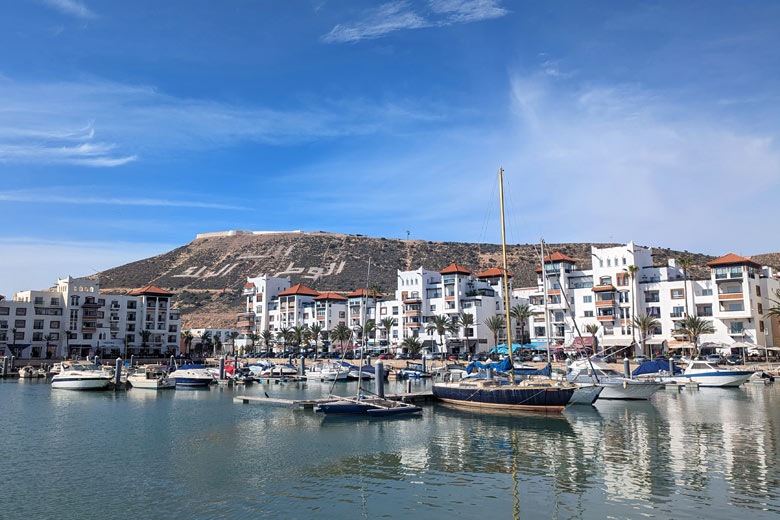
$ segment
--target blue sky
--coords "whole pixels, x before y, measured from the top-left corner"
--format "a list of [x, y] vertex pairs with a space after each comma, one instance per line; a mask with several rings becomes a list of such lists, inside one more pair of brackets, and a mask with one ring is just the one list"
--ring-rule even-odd
[[506, 168], [510, 241], [626, 241], [712, 253], [752, 254], [778, 250], [776, 227], [780, 189], [779, 111], [780, 2], [514, 2], [497, 0], [361, 1], [173, 1], [22, 0], [5, 4], [0, 21], [0, 204], [5, 224], [0, 232], [0, 294], [46, 285], [67, 274], [80, 275], [164, 251], [193, 239], [196, 232], [230, 229], [320, 230], [381, 236], [466, 241], [499, 241], [494, 177], [499, 164]]

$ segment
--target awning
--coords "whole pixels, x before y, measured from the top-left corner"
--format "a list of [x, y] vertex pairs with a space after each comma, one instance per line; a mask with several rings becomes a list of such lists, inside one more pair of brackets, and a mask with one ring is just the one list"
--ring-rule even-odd
[[579, 347], [583, 346], [588, 347], [592, 347], [594, 342], [593, 341], [594, 338], [591, 336], [585, 336], [581, 338], [579, 337], [574, 338], [574, 340], [571, 345], [573, 347]]

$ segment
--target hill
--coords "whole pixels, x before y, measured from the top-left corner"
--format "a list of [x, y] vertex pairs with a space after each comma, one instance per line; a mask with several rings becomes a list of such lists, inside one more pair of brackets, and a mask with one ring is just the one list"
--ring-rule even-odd
[[[99, 274], [103, 291], [121, 292], [149, 284], [157, 285], [174, 291], [186, 326], [229, 326], [245, 301], [241, 291], [247, 277], [265, 274], [291, 277], [293, 284], [302, 283], [320, 291], [350, 291], [365, 286], [367, 264], [371, 257], [371, 284], [377, 283], [386, 293], [396, 288], [396, 271], [423, 267], [438, 271], [454, 261], [475, 272], [501, 265], [501, 246], [496, 244], [486, 244], [390, 239], [327, 233], [280, 232], [259, 234], [239, 233], [235, 234], [219, 233], [201, 235], [192, 242], [163, 254], [107, 270]], [[535, 269], [539, 266], [538, 245], [521, 244], [508, 246], [509, 271], [514, 275], [514, 286], [530, 286], [536, 283]], [[580, 268], [588, 269], [591, 265], [590, 247], [594, 245], [604, 247], [616, 244], [565, 243], [549, 245], [550, 251], [559, 251], [577, 260]], [[703, 265], [714, 257], [691, 253], [696, 265], [691, 274], [693, 278], [707, 275]], [[655, 265], [665, 264], [669, 258], [678, 256], [680, 252], [662, 248], [654, 248]]]

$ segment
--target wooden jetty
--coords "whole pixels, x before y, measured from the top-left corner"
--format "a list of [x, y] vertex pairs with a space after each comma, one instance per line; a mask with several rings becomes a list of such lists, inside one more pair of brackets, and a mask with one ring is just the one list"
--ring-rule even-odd
[[[233, 398], [234, 403], [247, 404], [251, 404], [274, 407], [283, 407], [305, 409], [312, 409], [319, 404], [330, 402], [339, 401], [340, 397], [322, 398], [320, 399], [296, 400], [259, 396], [244, 396], [237, 396]], [[431, 391], [420, 392], [389, 394], [385, 396], [386, 399], [397, 400], [415, 404], [431, 402], [435, 399]]]

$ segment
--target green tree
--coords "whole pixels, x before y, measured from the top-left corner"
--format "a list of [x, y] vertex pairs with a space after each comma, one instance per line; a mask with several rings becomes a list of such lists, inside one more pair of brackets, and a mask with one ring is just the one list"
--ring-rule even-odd
[[389, 345], [391, 337], [391, 331], [392, 327], [396, 325], [396, 319], [392, 317], [387, 317], [380, 320], [381, 327], [385, 332], [387, 337], [388, 345]]
[[494, 315], [489, 317], [485, 320], [484, 325], [490, 330], [493, 335], [494, 341], [494, 347], [497, 347], [498, 336], [501, 330], [505, 329], [506, 322], [504, 317], [500, 315]]
[[367, 347], [369, 337], [370, 338], [373, 333], [374, 335], [374, 342], [376, 345], [376, 339], [375, 335], [376, 329], [376, 325], [374, 320], [368, 320], [365, 324], [363, 328], [363, 332], [365, 336], [365, 340], [364, 342]]
[[631, 327], [632, 337], [633, 342], [636, 343], [635, 330], [633, 326], [632, 321], [636, 315], [636, 279], [640, 270], [638, 266], [632, 264], [627, 267], [625, 271], [629, 276], [631, 285], [630, 289], [631, 291], [632, 313], [632, 317], [629, 321], [629, 326]]
[[[48, 334], [44, 336], [44, 340], [46, 345], [46, 357], [49, 358], [49, 347], [53, 340], [53, 336], [50, 334]], [[53, 357], [53, 353], [52, 356], [50, 357]]]
[[292, 338], [292, 342], [297, 348], [299, 355], [301, 352], [301, 348], [307, 336], [308, 331], [308, 327], [304, 325], [298, 325], [291, 328]]
[[448, 332], [457, 332], [457, 324], [452, 321], [447, 315], [434, 315], [426, 326], [426, 331], [429, 335], [435, 333], [439, 335], [439, 352], [444, 352], [443, 341], [444, 335]]
[[236, 351], [235, 340], [239, 337], [240, 333], [236, 331], [231, 331], [228, 335], [229, 339], [230, 337], [231, 347], [232, 351], [234, 352]]
[[[194, 337], [191, 331], [188, 330], [181, 334], [183, 335], [182, 336], [187, 355], [188, 354], [190, 353], [190, 349]], [[127, 349], [125, 349], [125, 352], [127, 352]]]
[[151, 332], [145, 329], [140, 331], [141, 341], [141, 346], [146, 348], [151, 337]]
[[595, 324], [587, 324], [585, 328], [586, 332], [590, 334], [592, 339], [592, 346], [594, 355], [597, 351], [597, 340], [596, 335], [600, 329], [599, 325], [594, 323]]
[[766, 315], [773, 317], [780, 318], [780, 289], [776, 289], [775, 295], [776, 299], [769, 298], [772, 303], [774, 305], [766, 311]]
[[408, 353], [415, 355], [419, 354], [422, 349], [422, 345], [417, 337], [406, 337], [401, 344], [402, 347], [406, 349]]
[[462, 312], [457, 318], [457, 322], [458, 326], [464, 328], [464, 335], [466, 342], [466, 352], [470, 352], [470, 348], [469, 341], [470, 338], [469, 329], [473, 328], [476, 324], [475, 319], [473, 314]]
[[645, 314], [639, 314], [634, 319], [634, 325], [639, 331], [642, 350], [642, 355], [649, 355], [649, 353], [646, 349], [646, 342], [647, 338], [653, 335], [653, 332], [656, 327], [660, 326], [660, 322], [653, 316]]
[[[688, 284], [688, 278], [689, 280], [688, 272], [690, 268], [694, 265], [693, 260], [691, 256], [687, 254], [683, 254], [676, 258], [677, 265], [682, 269], [684, 277], [684, 296], [685, 314], [686, 318], [689, 314], [688, 301]], [[693, 314], [695, 315], [695, 306]]]
[[331, 341], [340, 343], [343, 351], [345, 348], [347, 342], [351, 339], [353, 334], [351, 330], [343, 323], [339, 323], [330, 333]]
[[702, 319], [695, 316], [687, 316], [682, 322], [678, 330], [688, 337], [693, 345], [692, 359], [695, 359], [698, 355], [698, 343], [701, 336], [707, 334], [711, 334], [715, 332], [711, 321]]
[[531, 309], [530, 305], [526, 304], [515, 304], [510, 310], [510, 317], [518, 322], [520, 329], [520, 334], [519, 343], [524, 344], [526, 343], [526, 327], [528, 319], [532, 317], [534, 313]]
[[313, 323], [309, 329], [311, 336], [314, 340], [315, 344], [315, 359], [319, 357], [319, 343], [320, 337], [323, 331], [322, 325], [318, 323]]
[[[261, 332], [260, 337], [263, 341], [266, 350], [269, 350], [270, 345], [274, 338], [273, 334], [270, 330], [266, 329]], [[257, 334], [253, 335], [257, 337]]]
[[276, 337], [277, 343], [281, 342], [285, 351], [293, 341], [293, 333], [291, 328], [287, 327], [283, 327], [277, 332]]

